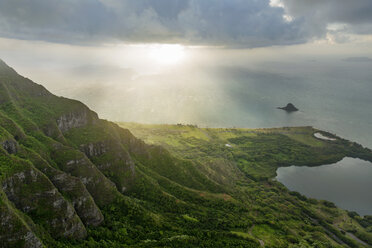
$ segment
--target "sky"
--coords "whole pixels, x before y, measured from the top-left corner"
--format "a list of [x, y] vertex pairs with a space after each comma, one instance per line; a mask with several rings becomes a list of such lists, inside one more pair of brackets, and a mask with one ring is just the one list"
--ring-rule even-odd
[[[347, 75], [355, 75], [354, 80], [365, 80], [372, 61], [372, 0], [168, 0], [0, 0], [0, 58], [13, 67], [21, 74], [47, 87], [52, 93], [80, 100], [98, 112], [100, 116], [112, 120], [151, 122], [190, 122], [199, 120], [206, 113], [195, 110], [202, 100], [210, 113], [221, 98], [232, 103], [235, 96], [230, 94], [223, 83], [234, 77], [244, 81], [243, 75], [260, 80], [271, 78], [282, 82], [298, 77], [328, 77], [331, 72], [347, 71]], [[187, 99], [194, 99], [192, 107]]]
[[216, 45], [232, 47], [250, 48], [266, 46], [299, 44], [330, 35], [337, 41], [346, 41], [352, 34], [369, 35], [372, 31], [372, 4], [370, 0], [311, 0], [179, 0], [49, 0], [0, 0], [0, 35], [4, 37], [27, 40], [39, 40], [51, 42], [81, 45], [100, 45], [108, 43], [179, 43], [191, 45]]

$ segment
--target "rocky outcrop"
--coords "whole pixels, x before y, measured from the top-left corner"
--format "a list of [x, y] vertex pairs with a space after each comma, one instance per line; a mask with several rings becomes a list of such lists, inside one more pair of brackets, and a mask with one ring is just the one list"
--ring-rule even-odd
[[104, 219], [102, 214], [100, 210], [94, 201], [94, 200], [84, 185], [79, 178], [70, 175], [66, 173], [56, 169], [49, 165], [47, 161], [40, 157], [40, 155], [30, 150], [26, 149], [21, 151], [37, 168], [47, 176], [58, 190], [65, 196], [69, 199], [78, 215], [85, 225], [97, 226], [102, 223]]
[[[91, 226], [99, 225], [105, 220], [98, 206], [103, 206], [112, 202], [119, 193], [116, 189], [115, 184], [105, 177], [99, 169], [85, 155], [70, 144], [63, 136], [72, 129], [96, 125], [99, 116], [82, 103], [53, 95], [40, 85], [35, 84], [30, 80], [19, 75], [12, 69], [0, 61], [0, 190], [11, 206], [9, 210], [0, 200], [1, 215], [0, 224], [0, 247], [41, 247], [41, 243], [34, 231], [41, 230], [49, 233], [54, 238], [67, 238], [78, 239], [86, 237], [86, 230], [84, 225]], [[26, 217], [35, 223], [36, 229], [29, 228], [22, 217], [18, 219], [19, 213]], [[101, 148], [95, 151], [104, 154], [105, 150]], [[2, 213], [8, 213], [6, 218]], [[18, 213], [13, 216], [9, 213]]]
[[2, 183], [2, 188], [8, 198], [18, 209], [35, 219], [37, 223], [45, 227], [55, 237], [68, 237], [80, 239], [86, 237], [86, 231], [84, 226], [70, 203], [66, 201], [45, 175], [25, 162], [19, 161], [15, 161], [17, 165], [22, 164], [22, 168], [8, 176]]
[[16, 211], [7, 200], [3, 193], [0, 193], [0, 246], [4, 248], [11, 248], [15, 247], [26, 248], [39, 248], [43, 247], [43, 245], [39, 238], [34, 234], [31, 229], [26, 222], [21, 216], [21, 213], [17, 213], [17, 209]]
[[6, 140], [2, 142], [2, 146], [4, 150], [6, 150], [9, 154], [13, 154], [17, 152], [18, 148], [17, 142], [12, 140]]
[[107, 179], [97, 167], [81, 152], [67, 146], [55, 149], [52, 153], [52, 158], [57, 164], [60, 169], [65, 172], [71, 175], [80, 179], [94, 199], [96, 203], [100, 206], [110, 203], [114, 199], [117, 192], [114, 183]]
[[92, 197], [87, 190], [83, 184], [80, 179], [71, 176], [65, 173], [55, 170], [51, 179], [53, 183], [60, 191], [69, 196], [70, 200], [78, 215], [85, 225], [97, 226], [103, 222], [104, 218], [100, 210], [96, 205]]
[[107, 144], [106, 142], [99, 142], [95, 143], [92, 143], [80, 145], [81, 149], [88, 157], [89, 158], [91, 158], [102, 155], [106, 153], [108, 149]]
[[278, 107], [278, 109], [280, 109], [284, 110], [288, 112], [294, 112], [299, 110], [291, 103], [289, 103], [284, 107]]
[[87, 109], [85, 109], [78, 111], [74, 112], [70, 112], [62, 115], [56, 120], [58, 128], [62, 131], [60, 132], [64, 133], [73, 128], [81, 127], [85, 126], [90, 123], [94, 122], [94, 121], [99, 118], [97, 116], [93, 116], [92, 112]]
[[[130, 155], [121, 144], [119, 140], [112, 138], [112, 139], [95, 143], [91, 143], [85, 144], [80, 145], [81, 149], [87, 156], [97, 167], [104, 175], [114, 182], [118, 190], [123, 193], [131, 187], [135, 178], [135, 164]], [[111, 158], [106, 160], [105, 157]]]

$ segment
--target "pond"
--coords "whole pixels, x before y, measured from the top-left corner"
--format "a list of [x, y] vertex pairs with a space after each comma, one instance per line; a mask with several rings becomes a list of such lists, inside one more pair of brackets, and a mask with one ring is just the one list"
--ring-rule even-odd
[[367, 161], [347, 157], [342, 160], [334, 164], [324, 165], [315, 167], [299, 166], [282, 167], [277, 169], [277, 180], [285, 185], [289, 189], [300, 193], [308, 197], [313, 198], [327, 200], [333, 202], [339, 207], [351, 211], [355, 211], [361, 215], [372, 215], [372, 163]]

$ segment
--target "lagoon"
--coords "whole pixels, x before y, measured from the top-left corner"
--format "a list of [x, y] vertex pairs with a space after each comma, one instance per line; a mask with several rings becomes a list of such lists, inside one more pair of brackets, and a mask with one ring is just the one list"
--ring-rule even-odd
[[308, 197], [330, 201], [335, 203], [339, 207], [351, 211], [355, 211], [361, 215], [372, 215], [372, 196], [371, 192], [372, 186], [372, 163], [364, 160], [351, 158], [346, 157], [342, 160], [334, 164], [324, 165], [315, 167], [299, 166], [282, 167], [277, 169], [277, 180], [285, 185], [289, 189], [300, 193]]

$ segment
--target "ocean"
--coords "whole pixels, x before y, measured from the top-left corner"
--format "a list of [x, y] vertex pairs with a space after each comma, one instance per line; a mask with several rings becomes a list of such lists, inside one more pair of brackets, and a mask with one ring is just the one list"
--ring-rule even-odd
[[[98, 113], [101, 117], [114, 121], [123, 121], [145, 123], [173, 123], [196, 124], [203, 127], [239, 127], [252, 128], [294, 126], [311, 126], [334, 133], [342, 137], [372, 148], [372, 63], [338, 61], [325, 62], [309, 61], [298, 63], [267, 63], [251, 68], [232, 66], [205, 66], [200, 68], [174, 72], [164, 75], [146, 75], [133, 79], [124, 79], [115, 83], [107, 83], [104, 78], [95, 84], [79, 84], [79, 88], [65, 86], [67, 90], [59, 93], [64, 96], [71, 97], [82, 101]], [[289, 114], [277, 108], [291, 102], [300, 110]]]

